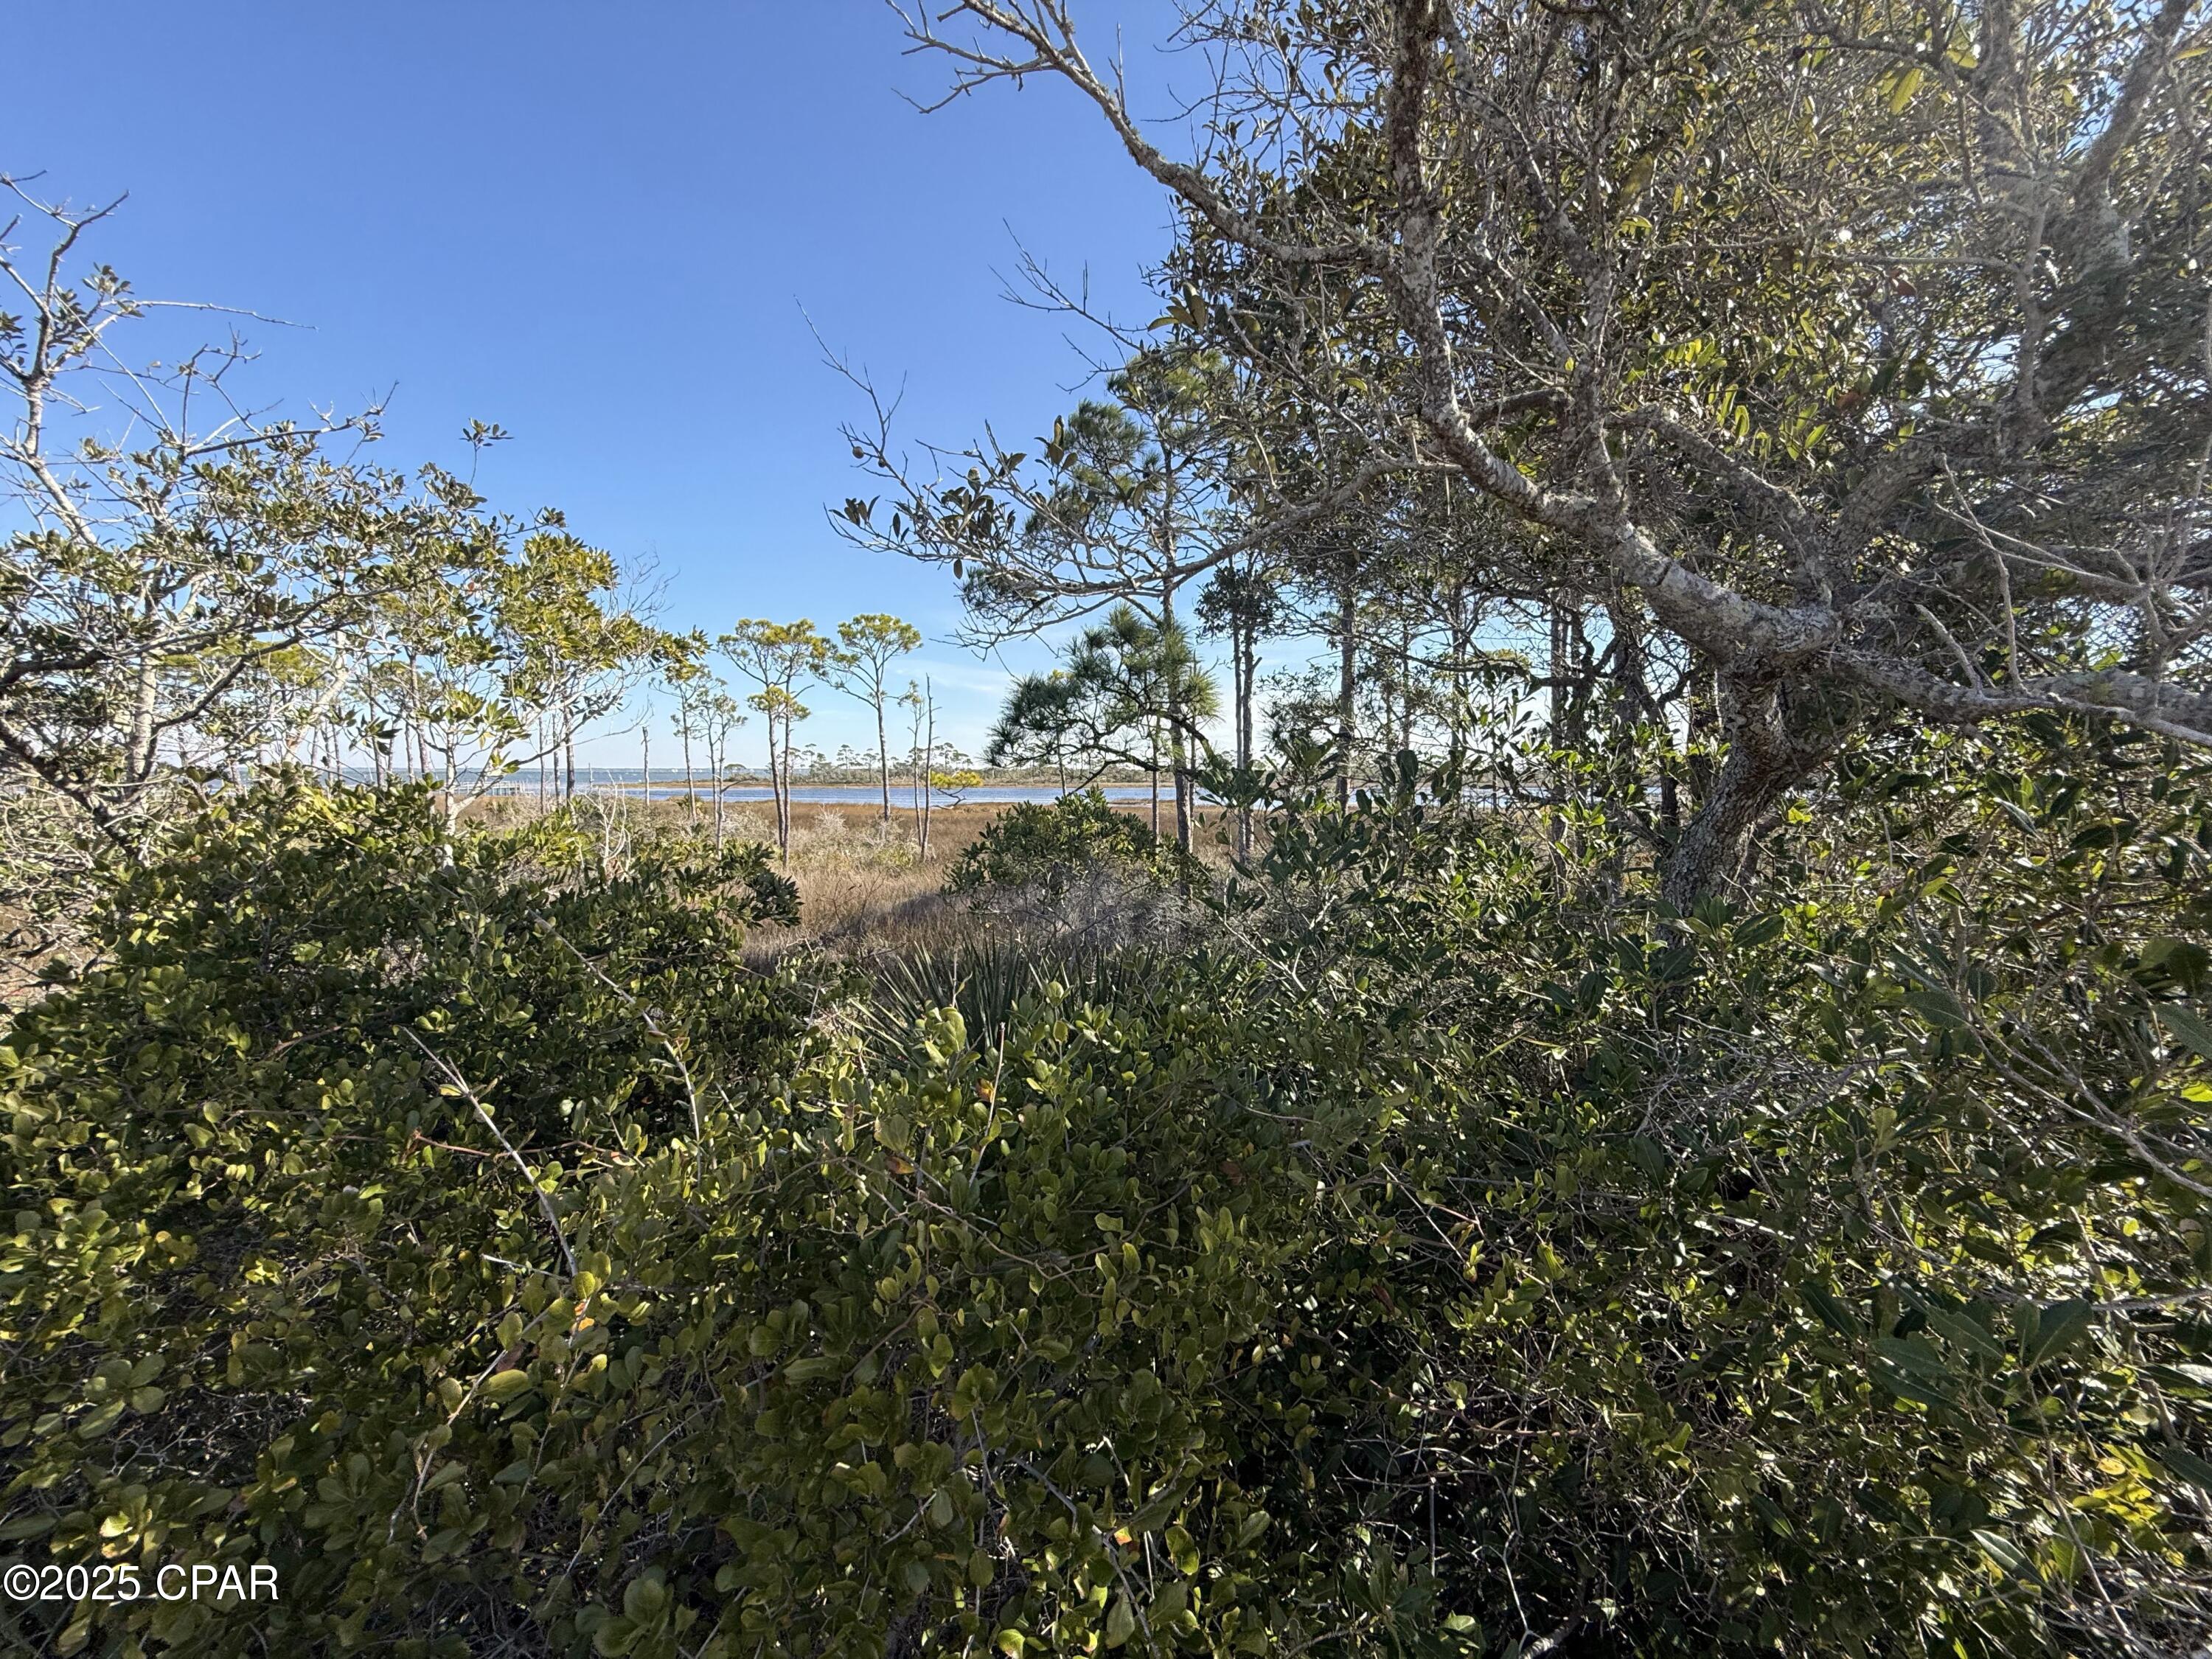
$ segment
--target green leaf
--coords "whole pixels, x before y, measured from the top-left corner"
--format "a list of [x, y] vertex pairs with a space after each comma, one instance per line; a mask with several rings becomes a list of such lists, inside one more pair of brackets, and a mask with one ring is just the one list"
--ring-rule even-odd
[[2168, 1445], [2156, 1449], [2156, 1458], [2169, 1474], [2208, 1492], [2212, 1492], [2212, 1464], [2181, 1446]]
[[1966, 1012], [1954, 995], [1947, 990], [1929, 989], [1908, 993], [1903, 1000], [1931, 1024], [1943, 1029], [1963, 1029], [1967, 1024]]
[[1781, 935], [1786, 924], [1782, 915], [1771, 914], [1747, 918], [1732, 930], [1734, 943], [1740, 947], [1749, 948], [1768, 944]]
[[1985, 1529], [1975, 1529], [1971, 1535], [1985, 1555], [2006, 1571], [2015, 1576], [2027, 1576], [2030, 1570], [2030, 1560], [2010, 1540], [1999, 1534]]
[[1127, 1595], [1124, 1594], [1115, 1598], [1103, 1626], [1104, 1644], [1109, 1648], [1120, 1647], [1127, 1642], [1135, 1629], [1135, 1618], [1133, 1607]]
[[1937, 1382], [1950, 1381], [1936, 1351], [1923, 1343], [1908, 1339], [1885, 1337], [1878, 1340], [1875, 1346], [1882, 1358], [1906, 1371]]
[[2212, 1060], [2212, 1024], [2191, 1010], [2178, 1005], [2166, 1004], [2159, 1006], [2156, 1011], [2158, 1019], [2176, 1039], [2203, 1058]]
[[2203, 988], [2208, 969], [2212, 967], [2212, 953], [2196, 941], [2167, 937], [2154, 938], [2141, 950], [2140, 960], [2142, 970], [2162, 975], [2194, 993]]
[[1923, 1304], [1929, 1325], [1955, 1346], [1988, 1358], [2003, 1358], [2006, 1351], [2002, 1344], [1978, 1322], [1970, 1316]]
[[1822, 1321], [1839, 1334], [1848, 1337], [1856, 1337], [1860, 1334], [1857, 1322], [1850, 1311], [1826, 1284], [1819, 1280], [1808, 1279], [1799, 1285], [1800, 1293], [1808, 1304]]
[[1883, 1387], [1901, 1398], [1934, 1407], [1956, 1408], [1956, 1401], [1930, 1382], [1922, 1382], [1893, 1369], [1884, 1369], [1877, 1371], [1876, 1379]]
[[2021, 1363], [2023, 1369], [2031, 1368], [2063, 1350], [2087, 1328], [2094, 1313], [2091, 1304], [2083, 1301], [2066, 1299], [2039, 1310], [2032, 1333], [2022, 1333]]

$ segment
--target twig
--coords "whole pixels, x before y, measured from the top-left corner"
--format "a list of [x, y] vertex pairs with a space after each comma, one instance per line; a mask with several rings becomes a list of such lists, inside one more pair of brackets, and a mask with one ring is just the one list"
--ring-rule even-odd
[[495, 1138], [537, 1200], [571, 1279], [577, 1275], [579, 1268], [550, 1199], [532, 1174], [528, 1167], [474, 1092], [454, 1067], [425, 1043], [412, 1029], [402, 1027], [403, 1032], [446, 1078], [453, 1090], [471, 1106], [481, 1121]]
[[555, 928], [550, 919], [540, 918], [544, 930], [571, 954], [582, 967], [637, 1015], [644, 1027], [665, 1052], [679, 1074], [689, 1106], [695, 1146], [704, 1140], [702, 1115], [693, 1076], [675, 1044], [659, 1024], [653, 1010], [642, 1005], [635, 995], [620, 986]]

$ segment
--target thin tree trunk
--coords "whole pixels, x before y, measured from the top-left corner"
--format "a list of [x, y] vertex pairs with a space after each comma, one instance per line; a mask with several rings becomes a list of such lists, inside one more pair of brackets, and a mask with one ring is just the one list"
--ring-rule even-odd
[[1339, 636], [1339, 682], [1337, 707], [1338, 805], [1348, 808], [1351, 793], [1353, 749], [1357, 739], [1356, 711], [1357, 660], [1356, 615], [1357, 594], [1352, 575], [1352, 555], [1347, 554], [1340, 592], [1337, 630]]
[[927, 863], [933, 806], [934, 715], [933, 685], [925, 680], [927, 718], [924, 757], [921, 782], [921, 854], [923, 862]]
[[[1257, 627], [1248, 618], [1232, 626], [1231, 638], [1233, 677], [1235, 680], [1237, 760], [1240, 772], [1249, 772], [1254, 762], [1253, 701], [1253, 679], [1257, 666], [1254, 647]], [[1239, 810], [1238, 857], [1249, 860], [1252, 851], [1252, 812], [1249, 805]]]
[[[1192, 846], [1191, 781], [1183, 707], [1184, 686], [1181, 663], [1172, 663], [1167, 689], [1167, 720], [1170, 774], [1174, 800], [1176, 842], [1179, 850], [1188, 854]], [[1164, 647], [1174, 637], [1176, 624], [1174, 607], [1175, 585], [1171, 580], [1163, 586], [1160, 613], [1161, 641]]]
[[1195, 807], [1195, 781], [1187, 761], [1186, 738], [1179, 736], [1175, 740], [1175, 747], [1182, 750], [1182, 755], [1170, 755], [1174, 770], [1176, 824], [1178, 848], [1185, 854], [1192, 852], [1194, 833]]
[[1414, 713], [1412, 648], [1413, 634], [1410, 623], [1401, 622], [1400, 641], [1400, 663], [1398, 671], [1401, 684], [1399, 749], [1402, 751], [1411, 750]]
[[308, 713], [306, 736], [310, 766], [328, 765], [331, 781], [337, 781], [334, 756], [335, 726], [330, 718], [331, 711], [351, 680], [350, 670], [337, 669], [332, 672], [329, 683]]
[[[1547, 674], [1550, 682], [1548, 700], [1547, 742], [1556, 750], [1567, 744], [1569, 635], [1565, 608], [1555, 604], [1550, 608]], [[1553, 799], [1553, 809], [1547, 817], [1547, 838], [1556, 845], [1565, 840], [1564, 792], [1557, 767], [1553, 766], [1548, 785]]]
[[775, 820], [781, 858], [787, 864], [788, 857], [787, 843], [784, 833], [780, 779], [781, 774], [778, 755], [777, 726], [776, 717], [772, 707], [769, 711], [767, 722], [771, 776], [772, 807]]
[[884, 698], [882, 685], [876, 686], [873, 702], [878, 732], [878, 754], [882, 801], [882, 822], [888, 825], [891, 819], [890, 777], [888, 762], [887, 738], [885, 726]]
[[1380, 719], [1376, 734], [1378, 748], [1393, 744], [1399, 721], [1400, 682], [1398, 672], [1389, 663], [1387, 651], [1379, 649], [1370, 672], [1381, 702]]
[[1472, 631], [1465, 623], [1463, 608], [1455, 607], [1451, 624], [1452, 698], [1449, 722], [1449, 744], [1455, 751], [1464, 747], [1469, 726], [1470, 701], [1468, 691], [1469, 659], [1473, 645]]
[[1548, 695], [1548, 737], [1554, 748], [1564, 743], [1565, 734], [1568, 658], [1565, 615], [1563, 608], [1556, 605], [1550, 609], [1547, 673], [1550, 682]]
[[713, 771], [713, 818], [714, 845], [718, 852], [723, 848], [725, 836], [725, 815], [724, 745], [720, 743], [709, 743], [709, 758]]
[[[1645, 644], [1639, 616], [1624, 601], [1617, 599], [1607, 606], [1613, 643], [1615, 679], [1632, 729], [1622, 741], [1632, 750], [1635, 727], [1649, 725], [1658, 755], [1659, 818], [1670, 835], [1680, 828], [1679, 797], [1674, 777], [1674, 755], [1663, 714], [1650, 687]], [[1638, 791], [1639, 811], [1644, 798]]]
[[1160, 781], [1158, 722], [1156, 717], [1151, 724], [1151, 742], [1148, 769], [1150, 781], [1150, 830], [1155, 839], [1158, 837], [1160, 817]]
[[133, 785], [142, 784], [151, 775], [157, 740], [155, 721], [159, 685], [159, 665], [151, 655], [141, 659], [136, 681], [125, 765], [125, 782]]

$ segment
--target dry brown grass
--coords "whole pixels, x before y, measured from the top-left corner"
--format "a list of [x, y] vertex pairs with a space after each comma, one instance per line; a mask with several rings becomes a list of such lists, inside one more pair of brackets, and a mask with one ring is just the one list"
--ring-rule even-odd
[[[931, 857], [921, 860], [912, 811], [896, 811], [888, 824], [866, 809], [794, 804], [789, 872], [799, 889], [802, 921], [795, 927], [763, 927], [749, 943], [749, 952], [774, 957], [809, 944], [843, 951], [890, 945], [933, 946], [954, 941], [968, 930], [963, 908], [940, 895], [950, 862], [1004, 809], [995, 805], [939, 809], [933, 812]], [[772, 809], [763, 805], [738, 808], [748, 833], [763, 841], [773, 840]]]
[[[896, 805], [888, 824], [873, 807], [799, 802], [793, 805], [791, 856], [786, 869], [800, 890], [801, 920], [795, 927], [761, 924], [747, 938], [745, 957], [759, 964], [811, 945], [850, 957], [910, 951], [945, 953], [1004, 929], [1001, 921], [979, 914], [968, 901], [941, 891], [953, 861], [1007, 806], [996, 803], [974, 803], [932, 810], [930, 858], [921, 860], [913, 809]], [[763, 801], [726, 804], [723, 832], [731, 838], [774, 843], [773, 806]], [[694, 817], [682, 800], [643, 801], [630, 797], [616, 808], [634, 827], [647, 822], [672, 827], [686, 824]], [[534, 801], [510, 799], [482, 802], [471, 814], [486, 822], [512, 823], [536, 815]], [[1223, 838], [1209, 815], [1201, 814], [1198, 842], [1202, 855], [1218, 855]], [[1149, 817], [1148, 802], [1115, 802], [1117, 808], [1141, 819]], [[702, 834], [711, 825], [711, 814], [702, 803], [695, 819]]]
[[[953, 861], [1007, 807], [1000, 804], [971, 804], [932, 811], [930, 860], [919, 860], [912, 810], [896, 808], [889, 826], [872, 810], [796, 803], [789, 872], [799, 888], [802, 921], [796, 927], [762, 927], [748, 943], [748, 955], [763, 961], [811, 945], [845, 956], [919, 951], [943, 954], [1005, 930], [1003, 920], [979, 913], [967, 898], [945, 896], [941, 890]], [[772, 808], [763, 803], [732, 808], [731, 830], [767, 842], [773, 839]], [[1213, 849], [1218, 839], [1202, 814], [1199, 842], [1202, 851]], [[1142, 818], [1149, 810], [1144, 802], [1121, 802], [1119, 809]]]
[[[748, 955], [768, 959], [805, 945], [817, 945], [844, 956], [887, 951], [948, 951], [975, 937], [984, 923], [965, 902], [941, 892], [952, 862], [1006, 807], [997, 803], [933, 808], [931, 816], [929, 858], [921, 860], [914, 811], [896, 808], [888, 825], [869, 809], [794, 803], [789, 873], [800, 889], [801, 921], [795, 927], [762, 926], [748, 942]], [[772, 807], [750, 804], [732, 809], [732, 830], [765, 842], [774, 839]]]

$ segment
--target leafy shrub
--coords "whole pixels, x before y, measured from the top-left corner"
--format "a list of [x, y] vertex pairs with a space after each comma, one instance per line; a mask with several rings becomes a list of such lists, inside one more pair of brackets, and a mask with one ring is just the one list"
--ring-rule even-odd
[[[2197, 775], [2033, 746], [1863, 757], [1834, 812], [1788, 848], [1804, 902], [1686, 917], [1610, 896], [1611, 847], [1540, 846], [1414, 783], [1349, 812], [1292, 810], [1227, 902], [1235, 954], [1197, 953], [1075, 993], [1012, 969], [948, 981], [990, 1024], [936, 1009], [866, 1048], [824, 1042], [806, 1012], [822, 989], [731, 974], [732, 919], [694, 873], [611, 901], [559, 880], [557, 851], [465, 844], [450, 871], [401, 805], [307, 797], [217, 823], [118, 907], [108, 962], [21, 1021], [0, 1062], [15, 1230], [0, 1264], [0, 1448], [9, 1534], [29, 1552], [276, 1562], [286, 1600], [232, 1614], [194, 1602], [70, 1610], [63, 1642], [120, 1653], [155, 1637], [202, 1654], [271, 1649], [674, 1656], [1072, 1652], [1437, 1656], [1519, 1651], [2005, 1655], [2112, 1650], [2117, 1627], [2178, 1649], [2204, 1626], [2212, 1386], [2203, 1103], [2212, 1093], [2203, 1006], [2212, 799]], [[1884, 824], [1930, 854], [1907, 868], [1837, 859]], [[435, 1056], [452, 1066], [532, 1167], [528, 1186]]]
[[1363, 1073], [1396, 1104], [1388, 1133], [1321, 1164], [1337, 1283], [1319, 1287], [1306, 1376], [1322, 1453], [1303, 1512], [1267, 1501], [1302, 1536], [1382, 1538], [1438, 1563], [1443, 1604], [1594, 1651], [2015, 1654], [2193, 1649], [2212, 1628], [2212, 1323], [2205, 1316], [2212, 1027], [2205, 1020], [2212, 799], [2206, 769], [2157, 752], [2115, 753], [2049, 727], [2002, 744], [1902, 744], [1853, 758], [1844, 789], [1768, 851], [1792, 900], [1762, 914], [1710, 903], [1688, 918], [1614, 894], [1618, 850], [1598, 822], [1547, 848], [1498, 816], [1463, 809], [1455, 778], [1424, 799], [1408, 764], [1395, 793], [1350, 814], [1302, 810], [1279, 819], [1238, 931], [1267, 957], [1284, 1015], [1328, 1036], [1312, 1086]]
[[[410, 1457], [408, 1432], [428, 1432], [447, 1358], [480, 1338], [498, 1262], [549, 1261], [544, 1218], [498, 1137], [528, 1154], [536, 1179], [557, 1188], [569, 1171], [626, 1166], [655, 1139], [690, 1130], [693, 1094], [793, 1066], [811, 1042], [807, 997], [743, 971], [737, 953], [744, 919], [792, 911], [791, 890], [754, 847], [714, 856], [648, 843], [619, 879], [580, 879], [593, 849], [559, 819], [527, 834], [446, 842], [423, 793], [291, 789], [248, 795], [179, 837], [165, 860], [120, 878], [94, 963], [15, 1021], [0, 1053], [0, 1179], [13, 1229], [0, 1249], [0, 1540], [63, 1551], [283, 1561], [307, 1608], [341, 1603], [349, 1576], [380, 1571], [369, 1559], [298, 1553], [346, 1535], [331, 1493]], [[204, 1652], [235, 1650], [205, 1606], [146, 1608], [151, 1628]], [[450, 1067], [492, 1121], [441, 1083]]]
[[1173, 880], [1177, 871], [1177, 851], [1132, 814], [1118, 811], [1095, 788], [1063, 795], [1050, 803], [1019, 802], [990, 823], [952, 863], [946, 884], [948, 892], [969, 892], [986, 887], [1035, 888], [1061, 893], [1085, 871], [1103, 866], [1158, 884]]
[[[3, 1260], [7, 1531], [56, 1557], [275, 1562], [284, 1600], [228, 1613], [202, 1601], [86, 1607], [61, 1613], [58, 1647], [230, 1653], [252, 1639], [296, 1650], [883, 1653], [952, 1631], [1123, 1644], [1134, 1629], [1261, 1650], [1278, 1619], [1265, 1516], [1224, 1481], [1243, 1436], [1208, 1385], [1267, 1333], [1267, 1262], [1298, 1250], [1311, 1188], [1284, 1128], [1242, 1109], [1265, 1086], [1195, 984], [1127, 1018], [1073, 1006], [1055, 986], [1022, 997], [988, 1050], [949, 1011], [927, 1018], [893, 1068], [808, 1048], [776, 988], [732, 980], [726, 938], [675, 872], [618, 904], [514, 875], [513, 845], [466, 844], [452, 868], [408, 803], [301, 796], [222, 814], [117, 907], [113, 962], [27, 1016], [0, 1056], [8, 1186], [21, 1210]], [[1201, 1171], [1167, 1194], [1147, 1189], [1152, 1169], [1194, 1156]], [[1132, 1526], [1158, 1556], [1141, 1575], [1115, 1533]], [[1196, 1107], [1190, 1085], [1243, 1076], [1249, 1086]], [[1200, 1554], [1236, 1577], [1198, 1578]]]

